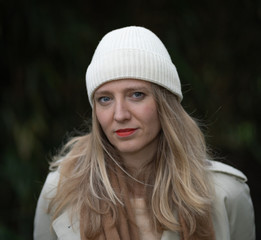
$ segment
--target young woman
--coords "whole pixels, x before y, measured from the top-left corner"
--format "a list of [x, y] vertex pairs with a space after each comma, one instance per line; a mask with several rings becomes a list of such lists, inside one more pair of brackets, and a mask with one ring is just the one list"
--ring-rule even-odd
[[253, 208], [245, 176], [239, 171], [227, 165], [208, 160], [204, 138], [197, 124], [184, 110], [181, 105], [182, 95], [179, 76], [164, 45], [154, 33], [142, 27], [127, 27], [109, 32], [100, 42], [86, 73], [86, 79], [89, 101], [93, 108], [92, 121], [92, 129], [90, 133], [71, 139], [64, 147], [60, 155], [51, 165], [51, 171], [48, 176], [38, 201], [35, 219], [34, 240], [58, 239], [83, 240], [87, 239], [112, 240], [143, 240], [147, 239], [178, 240], [214, 240], [255, 240], [255, 233]]

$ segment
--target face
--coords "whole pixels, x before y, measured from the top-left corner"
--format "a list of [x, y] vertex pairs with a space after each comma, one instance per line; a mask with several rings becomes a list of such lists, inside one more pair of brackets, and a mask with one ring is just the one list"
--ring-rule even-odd
[[122, 80], [117, 80], [106, 83], [97, 89], [94, 95], [94, 105], [97, 118], [106, 136], [111, 143], [119, 152], [121, 156], [142, 154], [143, 156], [150, 155], [154, 152], [156, 152], [159, 133], [161, 128], [158, 116], [156, 104], [152, 91], [151, 84], [145, 81], [130, 79], [126, 79]]

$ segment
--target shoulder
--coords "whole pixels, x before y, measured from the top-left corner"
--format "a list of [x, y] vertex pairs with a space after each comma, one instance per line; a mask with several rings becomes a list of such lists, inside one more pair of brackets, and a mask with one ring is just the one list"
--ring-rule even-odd
[[255, 239], [254, 212], [249, 188], [247, 184], [247, 178], [241, 171], [226, 164], [219, 162], [213, 161], [209, 161], [209, 169], [211, 173], [211, 177], [213, 184], [214, 191], [213, 206], [213, 220], [215, 231], [217, 235], [217, 239]]
[[58, 170], [51, 172], [48, 174], [42, 189], [42, 194], [44, 197], [53, 198], [56, 193], [56, 191], [60, 177], [60, 174]]
[[247, 178], [242, 172], [235, 168], [226, 164], [220, 162], [214, 161], [212, 161], [208, 160], [209, 165], [208, 167], [211, 172], [215, 173], [219, 173], [230, 176], [231, 177], [235, 178], [243, 182], [246, 182], [247, 180]]
[[212, 177], [215, 190], [216, 194], [220, 196], [226, 197], [228, 199], [232, 199], [237, 197], [242, 194], [249, 194], [249, 189], [246, 183], [247, 182], [247, 178], [242, 172], [235, 168], [226, 164], [220, 162], [214, 161], [209, 161], [209, 169], [211, 172], [211, 177]]
[[57, 185], [60, 177], [60, 173], [59, 170], [57, 170], [49, 172], [46, 179], [46, 183], [51, 186]]
[[247, 177], [240, 171], [230, 166], [220, 162], [210, 161], [210, 165], [209, 168], [211, 172], [211, 178], [213, 183], [214, 197], [213, 201], [214, 205], [214, 209], [218, 212], [222, 212], [231, 219], [231, 218], [235, 218], [236, 215], [241, 215], [242, 217], [253, 213], [253, 209], [252, 202], [250, 194], [250, 190], [247, 184]]
[[59, 175], [60, 175], [58, 171], [54, 171], [49, 173], [44, 184], [40, 195], [38, 199], [35, 215], [34, 222], [34, 239], [57, 239], [56, 235], [54, 233], [51, 229], [52, 220], [52, 216], [48, 213], [48, 209], [49, 205], [51, 199], [55, 196], [57, 187], [59, 180]]

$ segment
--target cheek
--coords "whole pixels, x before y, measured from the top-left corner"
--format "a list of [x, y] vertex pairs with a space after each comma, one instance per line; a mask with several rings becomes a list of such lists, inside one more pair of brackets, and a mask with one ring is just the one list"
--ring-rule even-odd
[[104, 129], [105, 131], [107, 124], [108, 126], [106, 115], [104, 112], [105, 111], [102, 111], [96, 110], [96, 115], [97, 119], [101, 126], [104, 132]]
[[144, 121], [148, 123], [148, 125], [155, 125], [155, 127], [160, 127], [160, 124], [158, 115], [156, 107], [146, 107], [146, 109], [145, 107], [141, 113], [141, 117], [142, 115], [144, 119]]

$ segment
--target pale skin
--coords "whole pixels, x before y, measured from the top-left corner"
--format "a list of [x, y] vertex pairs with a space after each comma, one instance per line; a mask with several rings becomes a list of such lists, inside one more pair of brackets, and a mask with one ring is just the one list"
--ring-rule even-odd
[[134, 171], [139, 169], [152, 160], [156, 153], [159, 133], [161, 129], [160, 122], [158, 116], [156, 104], [153, 94], [152, 95], [151, 83], [145, 81], [130, 79], [122, 79], [109, 82], [103, 85], [96, 90], [94, 96], [94, 105], [97, 118], [105, 134], [110, 142], [118, 151], [126, 166]]

